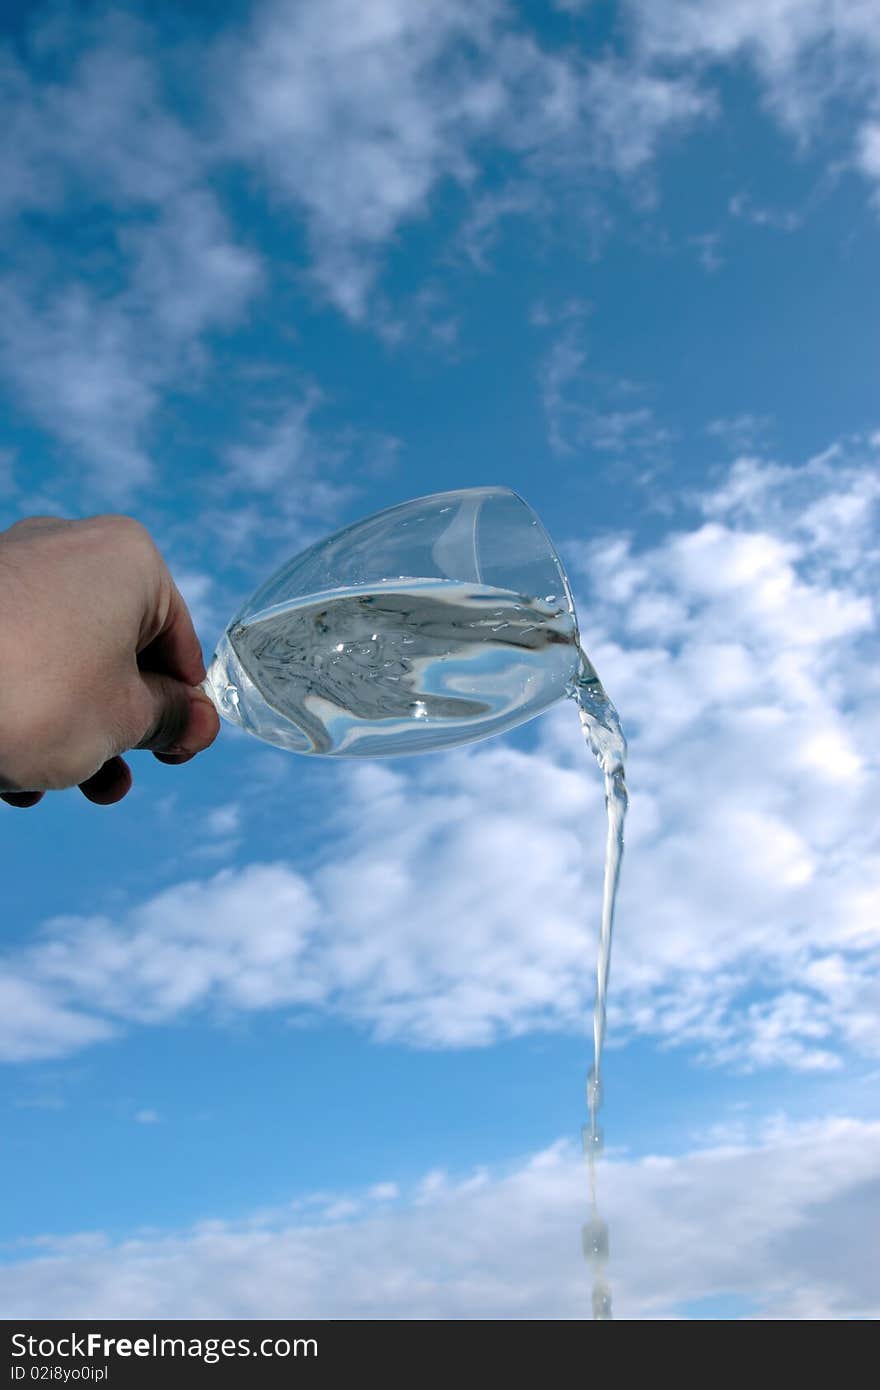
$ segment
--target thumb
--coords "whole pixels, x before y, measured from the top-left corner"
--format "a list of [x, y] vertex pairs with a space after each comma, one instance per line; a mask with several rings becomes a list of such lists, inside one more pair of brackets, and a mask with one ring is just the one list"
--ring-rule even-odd
[[212, 703], [200, 688], [189, 686], [171, 676], [142, 670], [138, 675], [139, 703], [142, 713], [141, 727], [144, 731], [135, 746], [139, 749], [149, 749], [157, 753], [192, 756], [212, 743], [219, 729], [219, 719]]

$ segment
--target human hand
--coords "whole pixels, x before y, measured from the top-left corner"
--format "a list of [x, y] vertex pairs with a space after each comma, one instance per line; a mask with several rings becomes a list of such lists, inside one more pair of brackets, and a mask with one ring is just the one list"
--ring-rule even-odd
[[197, 688], [205, 674], [203, 658], [187, 607], [148, 531], [131, 517], [105, 514], [77, 521], [30, 517], [0, 534], [0, 797], [13, 806], [32, 806], [49, 790], [78, 785], [88, 799], [104, 806], [121, 800], [131, 787], [131, 772], [120, 754], [128, 748], [150, 749], [164, 763], [183, 763], [210, 745], [219, 731], [218, 715], [208, 697]]

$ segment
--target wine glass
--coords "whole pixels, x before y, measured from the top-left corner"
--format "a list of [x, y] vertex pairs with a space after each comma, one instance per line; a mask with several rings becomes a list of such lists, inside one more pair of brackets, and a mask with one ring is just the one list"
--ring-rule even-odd
[[342, 529], [292, 559], [263, 584], [232, 618], [216, 650], [203, 687], [223, 718], [272, 744], [304, 754], [376, 757], [444, 749], [502, 732], [531, 718], [572, 691], [582, 665], [575, 609], [564, 569], [549, 536], [528, 503], [506, 487], [479, 487], [431, 495], [389, 508]]

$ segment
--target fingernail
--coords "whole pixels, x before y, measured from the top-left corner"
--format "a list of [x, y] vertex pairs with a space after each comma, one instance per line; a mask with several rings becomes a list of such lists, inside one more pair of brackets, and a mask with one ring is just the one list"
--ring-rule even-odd
[[161, 761], [177, 764], [187, 761], [195, 756], [195, 752], [184, 748], [180, 746], [175, 746], [159, 752], [155, 752], [154, 756]]

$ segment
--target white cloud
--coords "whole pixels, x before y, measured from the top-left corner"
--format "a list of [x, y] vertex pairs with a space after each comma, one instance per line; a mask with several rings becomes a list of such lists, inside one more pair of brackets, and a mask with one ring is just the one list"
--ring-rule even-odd
[[[27, 69], [7, 51], [0, 54], [5, 81], [0, 117], [16, 134], [5, 146], [0, 171], [0, 216], [7, 216], [8, 271], [0, 283], [0, 366], [21, 404], [73, 457], [98, 500], [119, 504], [151, 479], [150, 432], [167, 389], [185, 371], [190, 381], [199, 377], [199, 340], [207, 330], [233, 322], [261, 285], [260, 261], [252, 250], [239, 246], [213, 192], [204, 183], [209, 158], [204, 143], [168, 110], [146, 28], [113, 15], [99, 28], [83, 24], [73, 33], [64, 22], [45, 28], [30, 46]], [[16, 230], [16, 216], [40, 212], [47, 235], [31, 217]]]
[[518, 184], [514, 183], [501, 189], [477, 194], [459, 232], [459, 239], [463, 250], [474, 266], [481, 270], [489, 269], [489, 254], [499, 233], [502, 219], [531, 214], [542, 211], [538, 187], [524, 181]]
[[715, 100], [685, 77], [678, 79], [642, 71], [630, 61], [618, 63], [606, 61], [592, 65], [586, 78], [584, 99], [589, 132], [600, 162], [624, 177], [642, 169], [656, 156], [660, 142], [670, 134], [685, 130], [698, 120], [714, 116]]
[[751, 225], [784, 232], [793, 232], [803, 224], [803, 215], [792, 209], [784, 210], [756, 204], [748, 193], [741, 190], [730, 198], [728, 208], [732, 216]]
[[390, 1201], [396, 1199], [400, 1194], [397, 1184], [389, 1182], [376, 1184], [369, 1189], [367, 1195], [371, 1198], [378, 1201]]
[[[874, 717], [878, 692], [874, 603], [878, 557], [871, 514], [879, 495], [872, 467], [839, 453], [796, 468], [741, 459], [702, 505], [707, 518], [640, 549], [623, 536], [569, 548], [586, 645], [623, 715], [630, 740], [632, 797], [611, 994], [611, 1042], [644, 1032], [730, 1065], [829, 1069], [853, 1050], [880, 1051], [880, 857], [873, 814], [877, 760]], [[325, 857], [307, 866], [252, 865], [172, 887], [116, 918], [71, 916], [48, 923], [39, 941], [10, 957], [10, 971], [68, 1022], [11, 1041], [11, 1057], [69, 1051], [110, 1021], [160, 1022], [192, 1009], [294, 1008], [355, 1020], [377, 1035], [429, 1046], [474, 1046], [541, 1027], [585, 1031], [589, 1010], [604, 838], [601, 787], [568, 704], [543, 717], [533, 753], [498, 744], [402, 766], [344, 764], [327, 768], [333, 810], [323, 810]]]
[[35, 982], [5, 969], [0, 975], [0, 1054], [6, 1061], [32, 1060], [55, 1057], [112, 1037], [115, 1031], [108, 1023], [85, 1012], [65, 1007], [52, 993]]
[[[384, 1182], [363, 1193], [313, 1194], [236, 1223], [208, 1219], [189, 1230], [138, 1234], [116, 1242], [99, 1233], [29, 1240], [0, 1271], [0, 1295], [7, 1317], [106, 1318], [481, 1318], [582, 1319], [589, 1316], [590, 1272], [580, 1253], [580, 1227], [587, 1211], [587, 1177], [582, 1161], [566, 1143], [558, 1143], [501, 1173], [480, 1169], [459, 1178], [434, 1169], [389, 1208], [395, 1187]], [[875, 1205], [880, 1172], [880, 1126], [851, 1119], [831, 1119], [795, 1126], [777, 1122], [750, 1142], [717, 1141], [676, 1158], [610, 1159], [600, 1169], [600, 1199], [610, 1229], [612, 1285], [616, 1317], [645, 1319], [699, 1315], [700, 1300], [721, 1298], [755, 1318], [875, 1318], [880, 1312], [875, 1236], [864, 1214]]]
[[700, 265], [707, 274], [713, 274], [723, 266], [725, 261], [721, 251], [721, 235], [715, 231], [690, 235], [687, 240], [689, 245], [695, 247]]
[[260, 579], [267, 578], [267, 545], [282, 547], [276, 563], [284, 562], [319, 539], [359, 490], [359, 479], [385, 470], [394, 463], [401, 442], [393, 436], [334, 424], [333, 404], [312, 381], [288, 383], [283, 377], [270, 383], [271, 391], [262, 398], [256, 388], [251, 395], [251, 419], [240, 428], [240, 438], [225, 449], [221, 467], [208, 486], [199, 521], [204, 533], [217, 535], [228, 558], [259, 546]]
[[875, 206], [880, 207], [880, 122], [873, 120], [864, 123], [858, 133], [856, 144], [856, 166], [862, 174], [876, 185], [873, 200]]
[[104, 917], [56, 919], [47, 944], [34, 947], [31, 962], [39, 980], [76, 994], [91, 1010], [157, 1023], [212, 1000], [222, 1005], [247, 1009], [281, 1003], [309, 1003], [321, 995], [313, 971], [300, 970], [300, 959], [318, 925], [318, 906], [305, 880], [282, 866], [254, 865], [238, 873], [225, 869], [205, 883], [191, 882], [176, 885], [131, 912], [122, 929]]
[[729, 515], [735, 525], [753, 530], [763, 527], [771, 533], [788, 534], [797, 542], [800, 566], [821, 578], [852, 574], [873, 603], [875, 591], [869, 581], [880, 562], [880, 548], [876, 536], [875, 511], [880, 495], [876, 464], [880, 440], [874, 438], [853, 440], [847, 448], [836, 444], [798, 468], [763, 461], [746, 455], [735, 460], [723, 484], [703, 500], [703, 509], [709, 517]]
[[627, 0], [635, 46], [645, 64], [680, 62], [688, 72], [713, 64], [748, 61], [759, 78], [766, 106], [801, 143], [817, 134], [832, 102], [838, 117], [842, 114], [844, 138], [855, 139], [856, 161], [868, 177], [876, 177], [870, 122], [853, 133], [852, 113], [871, 113], [880, 98], [880, 4], [877, 0], [837, 3], [833, 0]]
[[16, 215], [21, 211], [59, 211], [74, 192], [94, 207], [163, 206], [189, 184], [202, 161], [197, 140], [168, 112], [152, 58], [150, 30], [128, 17], [106, 12], [97, 23], [71, 19], [34, 30], [25, 48], [27, 65], [6, 46], [0, 49], [4, 125], [10, 136], [3, 148], [0, 184], [0, 213]]
[[199, 818], [197, 825], [198, 842], [190, 850], [192, 858], [203, 861], [230, 862], [239, 846], [242, 834], [242, 808], [239, 803], [231, 802], [216, 806]]
[[590, 450], [617, 455], [655, 455], [670, 444], [672, 437], [670, 431], [658, 423], [650, 407], [631, 398], [639, 392], [629, 381], [609, 385], [600, 374], [588, 369], [589, 354], [582, 333], [574, 326], [568, 326], [550, 346], [541, 364], [539, 381], [550, 446], [556, 454], [570, 455]]
[[[205, 632], [218, 626], [219, 616], [215, 610], [215, 604], [213, 592], [214, 584], [213, 577], [200, 571], [190, 570], [172, 563], [171, 567], [175, 581], [187, 605], [197, 633]], [[223, 614], [224, 623], [228, 614]]]
[[629, 410], [599, 411], [585, 416], [579, 433], [594, 449], [620, 454], [626, 451], [656, 449], [670, 441], [670, 435], [667, 429], [657, 424], [652, 410], [646, 406]]
[[134, 325], [121, 310], [100, 305], [83, 286], [48, 293], [38, 309], [23, 286], [10, 281], [0, 287], [0, 360], [6, 375], [34, 416], [83, 461], [102, 495], [119, 499], [151, 478], [152, 467], [144, 443], [144, 431], [158, 404], [156, 368], [140, 362], [134, 340]]
[[203, 822], [205, 831], [208, 835], [220, 837], [234, 836], [240, 828], [241, 820], [241, 806], [237, 803], [228, 803], [217, 806], [206, 815]]
[[[569, 186], [574, 170], [609, 170], [626, 178], [642, 169], [654, 156], [663, 137], [712, 112], [712, 101], [687, 78], [672, 79], [603, 57], [590, 61], [575, 48], [557, 54], [541, 47], [498, 0], [431, 0], [416, 7], [403, 0], [382, 0], [366, 8], [355, 0], [330, 0], [301, 4], [275, 0], [260, 7], [243, 47], [239, 40], [225, 45], [223, 93], [228, 153], [263, 170], [273, 190], [305, 216], [314, 277], [323, 292], [353, 319], [365, 317], [383, 249], [405, 224], [426, 215], [435, 191], [449, 179], [474, 192], [473, 210], [465, 217], [464, 243], [481, 259], [497, 218], [543, 203], [534, 185], [561, 169]], [[490, 143], [508, 149], [522, 161], [522, 176], [502, 192], [479, 190], [479, 175]]]
[[227, 454], [233, 480], [242, 482], [250, 490], [275, 494], [289, 487], [294, 480], [298, 488], [307, 486], [310, 490], [309, 510], [328, 515], [335, 507], [343, 493], [319, 475], [319, 465], [325, 462], [312, 423], [312, 417], [321, 403], [321, 393], [313, 386], [306, 389], [297, 400], [290, 403], [272, 423], [259, 428], [255, 442], [231, 445]]
[[590, 302], [573, 297], [557, 305], [551, 306], [543, 299], [536, 301], [530, 312], [530, 321], [533, 326], [541, 328], [556, 324], [569, 322], [587, 318], [592, 311], [593, 307]]
[[[388, 344], [396, 347], [405, 342], [429, 344], [439, 353], [453, 360], [457, 359], [463, 314], [450, 290], [450, 285], [440, 276], [423, 284], [416, 294], [396, 296], [393, 301], [383, 294], [374, 295], [371, 311], [371, 328]], [[469, 253], [466, 230], [463, 228], [462, 246]], [[486, 241], [492, 238], [487, 216]]]
[[257, 258], [233, 244], [221, 214], [209, 194], [181, 195], [175, 208], [119, 237], [124, 250], [117, 267], [127, 284], [116, 294], [107, 295], [88, 285], [86, 276], [59, 283], [55, 276], [36, 277], [25, 268], [0, 283], [0, 369], [32, 416], [57, 440], [71, 451], [97, 500], [121, 504], [154, 476], [149, 437], [169, 385], [185, 369], [196, 380], [201, 366], [198, 350], [200, 334], [235, 318], [260, 282]]
[[431, 188], [445, 175], [467, 179], [472, 171], [461, 144], [468, 131], [496, 111], [502, 94], [491, 76], [472, 81], [458, 68], [442, 79], [437, 70], [452, 43], [465, 35], [484, 43], [493, 4], [430, 3], [416, 7], [392, 0], [365, 7], [350, 0], [294, 5], [281, 0], [259, 8], [244, 47], [237, 41], [229, 46], [224, 101], [231, 150], [265, 168], [275, 187], [306, 213], [318, 282], [342, 310], [356, 318], [363, 314], [372, 272], [370, 250], [389, 240], [402, 220], [424, 213]]
[[[175, 115], [167, 93], [182, 57], [169, 50], [159, 67], [148, 27], [117, 16], [98, 27], [46, 24], [27, 50], [27, 67], [8, 50], [2, 55], [8, 140], [0, 169], [3, 209], [9, 217], [28, 210], [57, 220], [52, 255], [35, 254], [34, 225], [29, 224], [26, 258], [4, 284], [2, 364], [19, 398], [38, 421], [79, 458], [101, 493], [116, 501], [151, 478], [150, 433], [169, 383], [183, 371], [197, 381], [204, 336], [237, 320], [264, 283], [259, 254], [239, 241], [217, 198], [215, 172], [230, 162], [267, 181], [275, 220], [286, 202], [305, 227], [312, 281], [347, 315], [370, 320], [387, 337], [403, 330], [374, 287], [384, 256], [406, 225], [426, 215], [443, 184], [456, 181], [467, 197], [458, 242], [482, 265], [500, 219], [514, 214], [542, 217], [561, 199], [598, 228], [607, 220], [595, 203], [607, 176], [637, 181], [655, 160], [662, 141], [713, 116], [718, 103], [700, 83], [709, 64], [748, 58], [756, 65], [773, 108], [803, 133], [829, 93], [844, 90], [857, 105], [878, 94], [871, 64], [878, 47], [875, 0], [843, 8], [809, 0], [696, 4], [683, 0], [630, 4], [632, 49], [628, 57], [586, 54], [578, 45], [547, 49], [497, 0], [409, 5], [403, 0], [382, 0], [366, 9], [354, 0], [266, 0], [248, 23], [208, 46], [192, 78], [197, 91], [222, 92], [213, 117]], [[100, 240], [108, 285], [94, 285], [65, 221], [73, 207]], [[765, 208], [738, 192], [731, 203], [736, 215], [767, 225], [793, 226], [793, 214]], [[856, 141], [855, 165], [874, 178], [875, 122], [866, 116]], [[489, 149], [507, 151], [511, 176], [498, 188], [482, 182]], [[582, 428], [600, 440], [631, 423], [602, 410]], [[718, 264], [717, 233], [691, 237], [708, 269]], [[458, 329], [449, 313], [429, 331], [445, 347]]]
[[[742, 461], [705, 505], [714, 520], [693, 531], [670, 536], [646, 556], [619, 542], [592, 547], [582, 556], [589, 587], [587, 642], [626, 719], [632, 747], [633, 812], [622, 904], [652, 904], [644, 935], [634, 921], [633, 952], [645, 977], [645, 998], [632, 1012], [637, 1026], [706, 1042], [724, 1054], [763, 1064], [775, 1050], [778, 1060], [808, 1067], [833, 1063], [837, 1039], [877, 1048], [880, 1034], [870, 1012], [877, 988], [880, 887], [871, 802], [876, 793], [876, 749], [871, 727], [877, 692], [875, 610], [877, 559], [870, 514], [878, 498], [874, 470], [839, 458], [793, 469]], [[847, 1010], [817, 988], [809, 962], [850, 942], [851, 993]], [[771, 1015], [749, 1004], [725, 1018], [723, 1002], [754, 989], [780, 998], [810, 981], [801, 1005]], [[650, 1000], [648, 960], [681, 961], [678, 981]], [[625, 993], [631, 965], [618, 947], [615, 988]], [[681, 757], [685, 772], [669, 777]]]
[[550, 349], [542, 365], [540, 376], [542, 399], [548, 426], [548, 435], [551, 448], [558, 453], [570, 453], [573, 447], [568, 438], [568, 418], [572, 410], [568, 393], [571, 386], [582, 375], [587, 359], [586, 350], [570, 330], [557, 340]]
[[128, 307], [141, 323], [147, 323], [163, 345], [187, 346], [208, 328], [233, 324], [261, 284], [261, 266], [255, 253], [233, 242], [230, 228], [214, 196], [204, 189], [180, 189], [155, 221], [143, 222], [130, 231], [120, 232], [120, 239], [132, 262], [132, 288]]
[[688, 246], [694, 246], [696, 251], [696, 257], [707, 275], [715, 275], [716, 270], [720, 270], [725, 261], [722, 252], [722, 234], [718, 232], [696, 232], [687, 239]]
[[710, 421], [706, 428], [706, 432], [710, 437], [718, 439], [734, 454], [741, 456], [754, 447], [764, 438], [772, 423], [771, 416], [760, 416], [746, 412], [733, 417], [720, 417]]
[[[151, 478], [150, 433], [169, 385], [182, 372], [197, 380], [203, 337], [237, 319], [264, 283], [258, 252], [240, 244], [217, 199], [215, 173], [230, 162], [267, 181], [275, 220], [286, 202], [306, 228], [312, 281], [344, 312], [392, 336], [401, 327], [372, 291], [385, 254], [405, 226], [426, 214], [443, 185], [453, 180], [468, 195], [459, 241], [482, 263], [500, 218], [514, 214], [542, 217], [562, 199], [599, 227], [596, 199], [605, 176], [636, 180], [653, 165], [662, 141], [714, 115], [717, 100], [700, 83], [709, 64], [747, 59], [755, 65], [772, 108], [803, 135], [830, 97], [842, 93], [859, 112], [854, 165], [875, 179], [878, 0], [840, 7], [821, 0], [631, 2], [632, 51], [625, 57], [586, 54], [577, 44], [546, 49], [500, 0], [434, 0], [418, 6], [387, 0], [365, 7], [354, 0], [266, 0], [247, 23], [208, 45], [188, 77], [197, 93], [220, 92], [213, 117], [175, 114], [168, 93], [186, 56], [169, 49], [158, 64], [149, 27], [116, 14], [93, 26], [47, 21], [25, 47], [26, 63], [9, 49], [0, 53], [5, 101], [0, 112], [9, 135], [0, 164], [0, 216], [36, 212], [55, 221], [52, 241], [39, 252], [32, 220], [19, 266], [3, 283], [1, 363], [18, 397], [43, 427], [76, 455], [100, 493], [117, 502]], [[738, 193], [732, 203], [736, 214], [767, 225], [794, 226], [793, 214], [765, 208]], [[511, 178], [498, 188], [483, 183], [490, 148], [507, 152]], [[691, 237], [708, 269], [718, 264], [717, 233]], [[69, 233], [71, 211], [93, 238], [87, 253]], [[458, 329], [449, 314], [431, 333], [444, 346]]]

